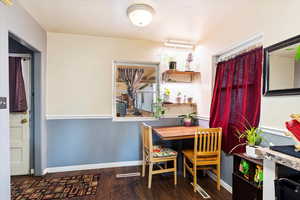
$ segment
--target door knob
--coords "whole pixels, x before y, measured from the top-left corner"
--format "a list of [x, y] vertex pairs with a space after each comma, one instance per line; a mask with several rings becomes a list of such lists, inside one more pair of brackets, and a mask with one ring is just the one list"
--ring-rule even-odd
[[29, 121], [25, 118], [21, 120], [21, 123], [24, 124], [28, 122]]

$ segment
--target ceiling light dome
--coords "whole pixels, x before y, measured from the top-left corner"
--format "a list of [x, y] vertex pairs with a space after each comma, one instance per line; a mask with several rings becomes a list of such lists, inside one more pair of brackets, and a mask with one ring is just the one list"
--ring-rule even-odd
[[142, 27], [146, 26], [150, 24], [153, 18], [154, 13], [154, 9], [150, 6], [145, 4], [133, 4], [135, 5], [131, 5], [127, 10], [127, 14], [132, 23], [136, 26]]

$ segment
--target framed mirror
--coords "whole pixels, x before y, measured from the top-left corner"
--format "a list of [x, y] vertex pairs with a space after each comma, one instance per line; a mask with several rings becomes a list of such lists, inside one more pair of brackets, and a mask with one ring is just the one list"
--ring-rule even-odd
[[270, 46], [264, 49], [264, 58], [263, 89], [264, 96], [294, 95], [300, 95], [300, 35]]
[[153, 114], [154, 109], [153, 107], [159, 94], [159, 63], [150, 63], [128, 62], [118, 62], [116, 60], [113, 64], [113, 119], [121, 121], [140, 121], [148, 119], [154, 119]]

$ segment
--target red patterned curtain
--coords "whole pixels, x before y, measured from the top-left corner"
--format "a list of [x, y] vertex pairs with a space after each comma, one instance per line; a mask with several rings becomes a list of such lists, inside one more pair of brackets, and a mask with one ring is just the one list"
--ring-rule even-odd
[[[237, 135], [237, 130], [242, 131], [245, 125], [250, 125], [255, 127], [259, 126], [261, 98], [261, 86], [262, 64], [262, 48], [257, 48], [237, 56], [230, 60], [218, 63], [217, 68], [214, 89], [211, 106], [210, 115], [210, 127], [222, 127], [223, 131], [222, 147], [223, 151], [227, 153], [239, 143]], [[241, 148], [237, 148], [234, 152], [245, 152], [245, 148], [243, 145]]]

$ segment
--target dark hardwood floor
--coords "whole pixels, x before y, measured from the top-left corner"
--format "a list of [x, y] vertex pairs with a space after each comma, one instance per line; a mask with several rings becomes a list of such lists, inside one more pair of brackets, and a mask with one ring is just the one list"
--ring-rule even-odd
[[[203, 199], [200, 194], [193, 192], [193, 187], [189, 184], [192, 180], [190, 176], [184, 179], [181, 175], [178, 175], [178, 182], [177, 186], [173, 186], [173, 175], [171, 174], [153, 175], [152, 189], [147, 189], [147, 177], [144, 178], [140, 177], [116, 178], [116, 174], [121, 173], [128, 173], [140, 171], [141, 167], [124, 167], [122, 168], [116, 168], [81, 171], [47, 174], [46, 177], [51, 178], [53, 177], [70, 176], [86, 174], [100, 174], [100, 179], [96, 197], [90, 197], [79, 198], [82, 200], [201, 200]], [[231, 194], [226, 190], [223, 187], [220, 192], [217, 191], [215, 182], [208, 177], [200, 176], [199, 179], [199, 185], [205, 189], [208, 194], [212, 197], [211, 200], [231, 200]], [[12, 181], [15, 182], [34, 179], [41, 179], [41, 177], [21, 176], [12, 177]]]

